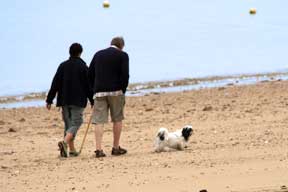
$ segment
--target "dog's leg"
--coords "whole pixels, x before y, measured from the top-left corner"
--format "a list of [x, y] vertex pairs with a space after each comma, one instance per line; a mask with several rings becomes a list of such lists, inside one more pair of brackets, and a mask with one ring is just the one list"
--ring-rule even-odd
[[165, 152], [169, 152], [170, 150], [170, 148], [168, 147], [164, 147], [163, 150]]
[[184, 148], [188, 148], [188, 143], [186, 142], [184, 142]]
[[156, 148], [154, 151], [158, 153], [161, 152], [159, 148]]
[[183, 143], [179, 143], [177, 146], [177, 149], [182, 151], [183, 149], [184, 151], [184, 144]]
[[165, 151], [165, 145], [164, 145], [161, 143], [160, 145], [156, 147], [155, 152], [159, 152], [157, 153]]
[[162, 151], [162, 146], [157, 145], [159, 146], [155, 146], [154, 151], [158, 153]]

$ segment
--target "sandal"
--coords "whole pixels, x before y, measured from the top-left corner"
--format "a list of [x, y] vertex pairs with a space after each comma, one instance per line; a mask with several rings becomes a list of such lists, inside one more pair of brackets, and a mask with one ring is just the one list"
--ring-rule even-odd
[[113, 147], [112, 150], [111, 154], [116, 156], [123, 155], [127, 153], [127, 150], [123, 148], [122, 149], [119, 145], [118, 149], [117, 149]]
[[60, 152], [60, 156], [63, 157], [67, 157], [67, 145], [64, 141], [60, 141], [59, 143], [58, 141], [58, 145]]
[[77, 157], [79, 154], [79, 152], [75, 151], [70, 151], [69, 153], [69, 157]]
[[97, 150], [95, 151], [96, 157], [96, 158], [105, 157], [106, 157], [106, 154], [102, 151], [104, 150]]

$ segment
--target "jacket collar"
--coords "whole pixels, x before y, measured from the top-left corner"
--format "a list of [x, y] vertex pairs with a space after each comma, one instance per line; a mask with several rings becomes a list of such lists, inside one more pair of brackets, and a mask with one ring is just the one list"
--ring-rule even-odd
[[70, 56], [69, 59], [69, 60], [74, 59], [79, 60], [83, 62], [85, 61], [80, 57], [74, 57]]
[[69, 59], [82, 59], [80, 57], [72, 56], [70, 56]]
[[117, 46], [113, 45], [109, 46], [118, 50], [120, 50]]

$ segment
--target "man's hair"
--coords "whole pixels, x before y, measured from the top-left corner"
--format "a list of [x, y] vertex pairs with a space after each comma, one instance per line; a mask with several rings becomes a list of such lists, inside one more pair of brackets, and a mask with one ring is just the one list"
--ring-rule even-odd
[[125, 43], [123, 37], [114, 37], [111, 42], [111, 45], [113, 45], [119, 48], [120, 49], [122, 49], [125, 45]]
[[80, 45], [82, 44], [77, 43], [73, 43], [70, 47], [69, 51], [70, 55], [70, 56], [75, 57], [79, 56], [82, 52], [83, 50], [82, 46]]

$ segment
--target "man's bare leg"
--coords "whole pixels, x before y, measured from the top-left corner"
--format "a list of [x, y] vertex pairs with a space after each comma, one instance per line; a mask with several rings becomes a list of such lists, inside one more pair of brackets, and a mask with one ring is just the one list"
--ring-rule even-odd
[[102, 145], [101, 147], [103, 136], [103, 130], [104, 124], [97, 124], [95, 127], [95, 134], [96, 146], [96, 150], [102, 150]]
[[74, 144], [72, 143], [73, 146], [71, 146], [71, 141], [73, 140], [73, 134], [68, 132], [67, 132], [64, 138], [64, 141], [62, 141], [58, 142], [58, 146], [60, 151], [60, 156], [63, 157], [68, 157], [67, 150], [67, 144], [69, 145], [70, 151], [71, 149], [70, 147], [72, 147], [73, 150]]
[[120, 138], [122, 129], [122, 121], [118, 122], [114, 122], [113, 125], [113, 138], [114, 136], [113, 144], [113, 148], [118, 149], [119, 147]]
[[70, 152], [76, 152], [76, 150], [74, 145], [74, 141], [72, 139], [69, 144], [68, 142]]
[[64, 142], [68, 144], [70, 151], [75, 151], [74, 143], [73, 139], [74, 137], [72, 133], [66, 132], [66, 135], [64, 139]]

